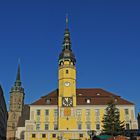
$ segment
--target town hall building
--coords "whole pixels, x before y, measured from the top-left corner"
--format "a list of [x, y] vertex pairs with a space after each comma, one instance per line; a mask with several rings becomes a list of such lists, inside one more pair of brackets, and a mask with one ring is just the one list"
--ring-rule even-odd
[[[76, 88], [76, 58], [72, 49], [70, 37], [70, 33], [68, 27], [68, 22], [66, 19], [66, 27], [64, 35], [63, 47], [60, 53], [58, 61], [58, 87], [54, 90], [46, 95], [35, 101], [28, 106], [24, 104], [24, 91], [21, 86], [20, 77], [20, 72], [18, 69], [17, 79], [14, 87], [11, 92], [10, 109], [9, 127], [8, 130], [13, 133], [13, 137], [18, 139], [33, 140], [66, 140], [79, 139], [84, 140], [89, 139], [88, 131], [95, 130], [98, 134], [102, 132], [102, 120], [108, 103], [113, 99], [116, 105], [119, 110], [120, 114], [120, 120], [125, 122], [125, 129], [137, 129], [137, 121], [135, 117], [135, 104], [120, 97], [120, 96], [100, 88]], [[14, 125], [14, 131], [10, 126]], [[15, 121], [12, 120], [15, 119]]]

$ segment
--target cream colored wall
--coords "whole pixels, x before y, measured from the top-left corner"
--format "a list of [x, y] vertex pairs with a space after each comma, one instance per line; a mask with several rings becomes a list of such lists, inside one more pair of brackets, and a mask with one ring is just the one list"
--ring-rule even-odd
[[[85, 113], [86, 109], [90, 109], [90, 114], [91, 128], [92, 130], [96, 130], [96, 126], [95, 125], [99, 123], [100, 125], [101, 130], [102, 128], [102, 121], [105, 111], [105, 110], [107, 106], [103, 105], [90, 105], [92, 106], [88, 105], [84, 106], [85, 105], [78, 107], [77, 105], [77, 109], [82, 109], [81, 122], [82, 120], [83, 125], [83, 129], [87, 129], [85, 128], [86, 120], [86, 115]], [[130, 128], [133, 129], [137, 129], [137, 125], [135, 115], [135, 109], [134, 105], [118, 105], [120, 106], [115, 106], [119, 109], [120, 113], [120, 119], [122, 122], [123, 120], [125, 124], [128, 123], [130, 124]], [[96, 109], [99, 109], [100, 114], [98, 118], [96, 117], [95, 112]], [[125, 115], [125, 109], [128, 109], [129, 114], [127, 115]]]
[[[34, 107], [30, 107], [30, 120], [35, 121], [36, 125], [38, 122], [40, 125], [40, 130], [44, 130], [45, 128], [45, 123], [49, 123], [49, 130], [53, 130], [54, 128], [54, 123], [58, 121], [56, 117], [54, 117], [54, 110], [59, 108], [56, 106], [46, 106], [48, 107], [44, 106], [32, 106]], [[45, 110], [49, 110], [49, 116], [46, 116], [45, 114]], [[40, 115], [37, 115], [37, 110], [40, 110]], [[34, 130], [36, 129], [34, 125]]]
[[[86, 135], [87, 131], [86, 125], [88, 120], [89, 123], [90, 121], [91, 126], [91, 130], [96, 130], [96, 123], [99, 123], [101, 128], [100, 129], [101, 131], [102, 127], [102, 121], [101, 123], [105, 110], [105, 108], [108, 106], [100, 105], [82, 105], [78, 106], [73, 109], [73, 116], [64, 116], [62, 112], [62, 114], [59, 114], [59, 118], [58, 120], [61, 118], [63, 120], [61, 130], [54, 130], [53, 125], [58, 121], [54, 121], [54, 109], [58, 109], [58, 107], [56, 106], [44, 106], [46, 105], [38, 106], [32, 105], [30, 111], [30, 120], [28, 121], [26, 121], [26, 139], [32, 140], [40, 139], [44, 139], [40, 137], [42, 137], [42, 133], [45, 133], [46, 135], [46, 139], [55, 139], [57, 138], [52, 138], [52, 134], [57, 134], [57, 136], [60, 136], [64, 131], [68, 132], [65, 134], [65, 137], [63, 133], [63, 138], [64, 136], [67, 140], [70, 137], [72, 137], [72, 131], [75, 132], [75, 135], [73, 135], [74, 138], [79, 138], [79, 135], [80, 131], [82, 131], [84, 137], [83, 140], [86, 137], [88, 137], [88, 135]], [[135, 117], [135, 109], [133, 105], [129, 105], [125, 106], [123, 105], [119, 105], [121, 106], [116, 106], [119, 108], [120, 112], [120, 117], [121, 121], [125, 121], [125, 123], [130, 123], [130, 119], [131, 121], [131, 128], [133, 128], [133, 129], [137, 127], [137, 125]], [[41, 110], [40, 120], [39, 121], [36, 115], [36, 110], [39, 109]], [[48, 109], [50, 110], [50, 113], [46, 122], [45, 117], [45, 110]], [[48, 132], [44, 128], [44, 124], [47, 123], [50, 125]], [[95, 113], [95, 109], [99, 109], [100, 113], [99, 117], [96, 117]], [[79, 122], [82, 123], [82, 129], [83, 130], [78, 130], [77, 125]], [[40, 130], [36, 130], [36, 124], [37, 122], [41, 124], [41, 126]], [[82, 114], [78, 117], [76, 111], [77, 113], [78, 108], [82, 110]], [[90, 114], [88, 117], [86, 114], [86, 109], [90, 109]], [[125, 113], [124, 109], [128, 109], [129, 111], [129, 115], [125, 115]], [[31, 137], [32, 133], [35, 133], [37, 138], [33, 138]], [[66, 131], [66, 127], [69, 126], [69, 130]], [[32, 112], [34, 112], [34, 117], [32, 116]], [[68, 121], [67, 119], [68, 117]], [[75, 123], [76, 121], [76, 125]]]

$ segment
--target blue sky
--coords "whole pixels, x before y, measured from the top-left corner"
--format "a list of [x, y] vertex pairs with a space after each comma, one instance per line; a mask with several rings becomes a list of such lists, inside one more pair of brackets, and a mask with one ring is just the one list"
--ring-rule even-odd
[[11, 87], [15, 81], [17, 69], [18, 57], [21, 61], [21, 76], [22, 84], [25, 90], [25, 103], [31, 103], [42, 96], [57, 88], [58, 55], [61, 51], [65, 26], [65, 17], [68, 12], [69, 18], [69, 27], [71, 35], [72, 47], [77, 59], [77, 88], [102, 88], [119, 95], [126, 99], [135, 103], [137, 112], [140, 111], [140, 64], [140, 1], [118, 0], [76, 0], [66, 1], [68, 0], [42, 0], [38, 1], [34, 0], [26, 1], [12, 1], [0, 1], [0, 78], [0, 83], [3, 88], [7, 104], [9, 104], [9, 94]]

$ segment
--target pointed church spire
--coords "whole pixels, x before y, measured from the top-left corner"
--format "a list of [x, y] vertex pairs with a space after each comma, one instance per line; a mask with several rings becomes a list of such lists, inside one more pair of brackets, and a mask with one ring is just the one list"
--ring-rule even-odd
[[66, 26], [64, 34], [63, 48], [63, 50], [71, 50], [71, 46], [70, 35], [68, 27], [68, 15], [66, 15]]
[[68, 27], [68, 16], [66, 16], [66, 26], [64, 34], [64, 39], [62, 47], [63, 47], [62, 51], [59, 56], [59, 62], [64, 61], [62, 60], [67, 59], [71, 61], [75, 64], [76, 61], [74, 53], [72, 51], [71, 46], [70, 33]]
[[20, 62], [19, 60], [18, 65], [17, 76], [16, 77], [15, 86], [21, 86], [20, 75]]

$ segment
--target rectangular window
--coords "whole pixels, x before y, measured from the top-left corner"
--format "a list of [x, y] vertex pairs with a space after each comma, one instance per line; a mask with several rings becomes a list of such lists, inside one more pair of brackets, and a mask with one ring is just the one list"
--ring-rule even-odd
[[96, 130], [100, 130], [100, 124], [96, 124]]
[[36, 136], [36, 134], [32, 134], [32, 138], [35, 138]]
[[82, 138], [83, 138], [83, 134], [79, 134], [79, 137]]
[[36, 124], [36, 130], [40, 130], [40, 124]]
[[77, 116], [81, 116], [82, 114], [82, 110], [81, 109], [77, 109], [76, 112]]
[[90, 109], [86, 109], [86, 116], [90, 116]]
[[58, 115], [58, 109], [54, 109], [54, 116], [57, 117]]
[[100, 114], [99, 109], [95, 109], [95, 116], [99, 116]]
[[42, 134], [42, 138], [46, 138], [46, 134]]
[[125, 109], [125, 115], [129, 115], [129, 110], [127, 109]]
[[47, 108], [45, 111], [45, 115], [48, 116], [49, 114], [49, 110]]
[[87, 122], [86, 127], [89, 131], [91, 128], [91, 127], [90, 123], [88, 123]]
[[45, 124], [45, 130], [49, 130], [49, 124]]
[[82, 128], [82, 124], [80, 122], [78, 125], [78, 129], [81, 130]]
[[56, 134], [52, 134], [52, 137], [55, 138], [56, 138]]
[[39, 117], [40, 114], [40, 110], [36, 110], [38, 111], [36, 112]]
[[58, 130], [58, 125], [56, 124], [54, 124], [54, 130]]

